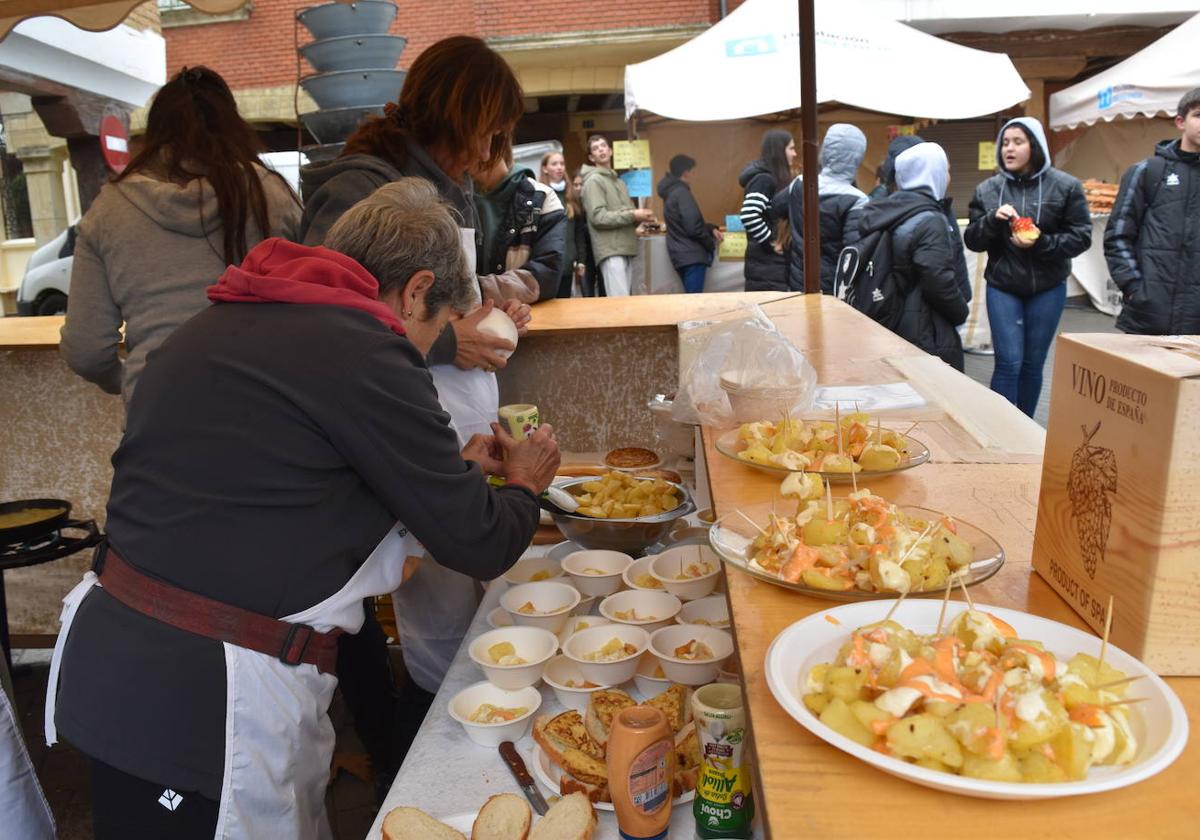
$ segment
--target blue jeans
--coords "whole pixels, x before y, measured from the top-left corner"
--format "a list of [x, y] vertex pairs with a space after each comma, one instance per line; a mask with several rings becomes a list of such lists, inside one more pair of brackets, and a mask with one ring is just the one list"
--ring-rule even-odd
[[680, 276], [686, 293], [698, 293], [703, 291], [708, 266], [704, 264], [695, 264], [676, 268], [677, 272]]
[[1014, 404], [1031, 418], [1037, 407], [1042, 386], [1044, 365], [1064, 308], [1066, 296], [1066, 282], [1030, 297], [1021, 297], [987, 286], [986, 302], [995, 355], [991, 388]]

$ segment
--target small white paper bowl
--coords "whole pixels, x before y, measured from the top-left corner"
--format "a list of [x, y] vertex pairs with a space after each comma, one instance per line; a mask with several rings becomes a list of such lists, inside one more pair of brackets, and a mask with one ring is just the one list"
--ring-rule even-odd
[[593, 627], [608, 625], [612, 623], [609, 619], [602, 616], [582, 615], [572, 615], [557, 636], [560, 648], [564, 645], [567, 639], [576, 632]]
[[[461, 724], [470, 740], [481, 746], [495, 749], [504, 741], [518, 741], [529, 732], [534, 715], [542, 704], [542, 695], [537, 688], [527, 687], [514, 691], [505, 690], [485, 681], [472, 685], [456, 694], [450, 701], [448, 709], [450, 716]], [[469, 717], [485, 702], [501, 708], [527, 708], [526, 714], [512, 721], [495, 724], [483, 724], [471, 722]]]
[[502, 579], [511, 586], [540, 581], [531, 580], [534, 575], [543, 572], [549, 575], [539, 580], [556, 580], [563, 577], [563, 571], [558, 561], [544, 556], [538, 557], [527, 557], [519, 560], [503, 574]]
[[661, 666], [657, 658], [651, 651], [647, 651], [640, 659], [634, 678], [637, 689], [643, 698], [647, 700], [656, 696], [667, 690], [672, 685], [670, 678], [654, 676], [656, 671]]
[[[511, 691], [535, 685], [541, 677], [547, 661], [557, 652], [558, 642], [554, 634], [541, 628], [515, 626], [500, 628], [483, 633], [470, 643], [468, 653], [472, 661], [482, 669], [489, 682], [500, 688]], [[500, 665], [492, 662], [488, 654], [488, 648], [502, 642], [509, 642], [514, 646], [516, 656], [526, 660], [524, 665]]]
[[[633, 561], [632, 557], [621, 552], [606, 550], [584, 550], [571, 553], [562, 560], [562, 567], [581, 594], [585, 596], [607, 596], [620, 590], [623, 582], [621, 575]], [[584, 569], [597, 569], [604, 574], [587, 574]]]
[[689, 602], [683, 606], [675, 619], [678, 624], [701, 624], [705, 622], [710, 626], [727, 631], [731, 623], [727, 601], [724, 595], [710, 595], [710, 596]]
[[[667, 592], [644, 590], [630, 590], [612, 594], [600, 602], [600, 614], [615, 623], [637, 626], [649, 633], [671, 624], [681, 609], [682, 605], [679, 599]], [[617, 613], [634, 610], [637, 615], [651, 617], [644, 620], [618, 617]]]
[[511, 616], [501, 607], [498, 606], [489, 612], [486, 619], [489, 626], [495, 629], [514, 626]]
[[[666, 675], [671, 681], [684, 685], [703, 685], [714, 681], [722, 664], [733, 652], [733, 637], [725, 631], [700, 625], [673, 625], [656, 631], [651, 637], [650, 649], [661, 664]], [[713, 651], [713, 658], [700, 661], [695, 661], [678, 658], [673, 654], [676, 648], [685, 644], [693, 639], [705, 644]]]
[[[623, 583], [630, 589], [661, 592], [666, 592], [665, 586], [650, 574], [650, 566], [657, 555], [649, 555], [634, 561], [622, 574]], [[654, 586], [646, 586], [638, 583], [639, 578], [647, 578], [655, 584]]]
[[[563, 646], [563, 652], [572, 662], [576, 663], [586, 680], [597, 684], [613, 686], [622, 684], [633, 678], [641, 655], [648, 649], [650, 637], [642, 628], [624, 624], [610, 624], [600, 627], [592, 627], [573, 634]], [[585, 655], [598, 651], [614, 637], [637, 648], [633, 654], [611, 662], [598, 662], [585, 659]]]
[[590, 688], [567, 687], [566, 682], [582, 683], [586, 679], [577, 664], [560, 653], [548, 662], [543, 677], [544, 681], [551, 687], [559, 703], [567, 709], [573, 709], [584, 715], [593, 692], [609, 686], [598, 685]]
[[[565, 582], [543, 581], [518, 585], [510, 588], [501, 595], [500, 604], [511, 617], [515, 625], [538, 627], [557, 634], [581, 600], [580, 592]], [[519, 608], [526, 603], [532, 603], [537, 614], [526, 614], [519, 612]]]
[[[683, 601], [697, 600], [711, 594], [716, 585], [721, 568], [720, 560], [714, 551], [707, 546], [685, 545], [668, 549], [657, 556], [651, 565], [651, 575], [664, 584], [665, 589]], [[677, 579], [681, 565], [684, 569], [698, 560], [708, 566], [708, 572], [700, 577]]]

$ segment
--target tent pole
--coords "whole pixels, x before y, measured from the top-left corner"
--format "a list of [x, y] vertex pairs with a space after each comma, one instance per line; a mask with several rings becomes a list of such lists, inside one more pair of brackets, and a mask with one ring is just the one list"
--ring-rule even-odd
[[814, 0], [798, 0], [799, 25], [802, 123], [804, 236], [804, 272], [806, 293], [820, 293], [820, 241], [818, 179], [818, 148], [816, 74]]

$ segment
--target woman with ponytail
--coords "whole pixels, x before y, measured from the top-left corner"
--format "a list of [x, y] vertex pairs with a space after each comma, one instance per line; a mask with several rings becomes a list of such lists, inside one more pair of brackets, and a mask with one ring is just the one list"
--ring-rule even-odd
[[[140, 150], [121, 174], [105, 185], [78, 225], [68, 312], [59, 348], [72, 370], [128, 403], [148, 356], [181, 324], [209, 305], [206, 290], [230, 264], [237, 265], [257, 243], [293, 227], [300, 217], [300, 203], [284, 179], [258, 162], [262, 146], [254, 130], [239, 114], [232, 93], [220, 75], [204, 67], [184, 68], [159, 91], [150, 108]], [[121, 323], [125, 323], [125, 361], [118, 356]]]

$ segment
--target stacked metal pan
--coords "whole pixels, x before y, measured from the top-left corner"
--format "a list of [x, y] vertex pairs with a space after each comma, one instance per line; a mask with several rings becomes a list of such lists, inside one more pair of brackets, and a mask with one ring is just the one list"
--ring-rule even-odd
[[405, 76], [396, 66], [406, 45], [406, 37], [386, 34], [397, 13], [397, 4], [383, 0], [360, 0], [352, 3], [330, 2], [300, 10], [296, 16], [315, 39], [298, 50], [316, 72], [301, 79], [300, 84], [316, 103], [319, 110], [301, 114], [300, 118], [318, 144], [302, 149], [310, 161], [329, 160], [339, 153], [346, 139], [367, 115], [382, 113], [385, 103], [397, 99]]

